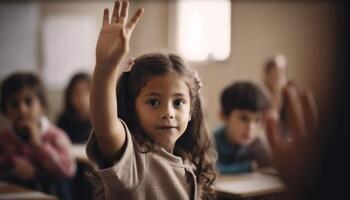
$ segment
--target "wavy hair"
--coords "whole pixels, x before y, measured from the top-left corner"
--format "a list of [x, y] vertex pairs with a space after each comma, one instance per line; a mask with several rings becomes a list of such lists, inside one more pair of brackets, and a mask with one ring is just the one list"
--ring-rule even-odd
[[195, 167], [194, 171], [197, 177], [198, 188], [198, 195], [203, 199], [211, 199], [216, 196], [211, 186], [215, 179], [215, 175], [214, 164], [216, 155], [213, 147], [211, 138], [204, 116], [201, 97], [199, 91], [201, 86], [196, 75], [195, 71], [190, 68], [179, 56], [173, 54], [159, 53], [150, 53], [137, 58], [134, 62], [132, 69], [128, 72], [123, 73], [118, 80], [117, 89], [118, 117], [125, 121], [138, 143], [146, 147], [147, 151], [154, 149], [154, 141], [148, 136], [144, 134], [137, 120], [135, 105], [136, 99], [142, 89], [148, 81], [155, 77], [170, 73], [176, 73], [185, 78], [186, 83], [189, 88], [191, 101], [191, 118], [184, 133], [177, 141], [174, 148], [174, 154], [179, 156], [186, 160], [191, 162]]

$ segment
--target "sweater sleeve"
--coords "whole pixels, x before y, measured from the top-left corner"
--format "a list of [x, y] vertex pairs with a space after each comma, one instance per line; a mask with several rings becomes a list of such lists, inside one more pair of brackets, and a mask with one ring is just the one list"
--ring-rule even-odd
[[144, 176], [148, 163], [148, 159], [147, 153], [143, 153], [139, 151], [137, 146], [133, 139], [129, 130], [125, 123], [121, 120], [122, 124], [123, 124], [126, 136], [125, 144], [122, 151], [121, 155], [110, 165], [104, 161], [103, 156], [100, 151], [94, 132], [92, 132], [88, 141], [86, 149], [87, 155], [90, 161], [93, 165], [96, 171], [104, 184], [105, 184], [117, 191], [130, 191], [136, 188]]
[[52, 173], [58, 177], [70, 178], [74, 176], [76, 169], [76, 163], [74, 157], [72, 153], [71, 143], [70, 141], [64, 132], [54, 127], [52, 127], [43, 137], [43, 144], [40, 146], [35, 146], [34, 149], [37, 156], [43, 166], [47, 171]]

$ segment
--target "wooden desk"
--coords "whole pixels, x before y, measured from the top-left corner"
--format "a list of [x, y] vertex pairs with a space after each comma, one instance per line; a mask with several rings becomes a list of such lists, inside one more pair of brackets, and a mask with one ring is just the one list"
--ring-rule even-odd
[[19, 186], [5, 182], [0, 182], [0, 200], [57, 200], [58, 198], [54, 196], [50, 195], [37, 191], [35, 191]]
[[88, 163], [89, 161], [86, 154], [86, 149], [85, 151], [86, 145], [84, 144], [75, 144], [73, 145], [72, 146], [72, 152], [75, 158], [79, 161], [84, 163]]
[[240, 199], [245, 199], [275, 194], [280, 193], [286, 191], [286, 187], [280, 179], [276, 175], [266, 174], [255, 172], [251, 173], [248, 173], [236, 175], [218, 176], [214, 184], [214, 189], [218, 192], [219, 196], [224, 196], [225, 198]]

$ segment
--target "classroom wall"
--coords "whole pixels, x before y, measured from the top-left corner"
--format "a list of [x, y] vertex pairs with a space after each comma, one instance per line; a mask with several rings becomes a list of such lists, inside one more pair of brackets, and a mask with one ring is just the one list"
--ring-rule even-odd
[[242, 79], [251, 79], [257, 82], [261, 82], [262, 65], [267, 58], [276, 53], [282, 53], [286, 55], [288, 59], [287, 75], [297, 83], [297, 85], [304, 89], [308, 89], [314, 92], [321, 113], [328, 113], [327, 100], [326, 98], [332, 95], [333, 66], [335, 65], [337, 39], [337, 8], [335, 3], [314, 1], [304, 2], [270, 1], [233, 1], [232, 6], [232, 44], [231, 57], [226, 61], [220, 63], [206, 64], [198, 68], [205, 84], [209, 104], [210, 124], [216, 126], [219, 122], [217, 115], [220, 108], [218, 100], [221, 90], [228, 84], [235, 80]]
[[[208, 106], [209, 122], [211, 127], [217, 126], [220, 122], [218, 118], [219, 106], [218, 100], [220, 92], [227, 84], [239, 79], [250, 79], [257, 82], [261, 82], [261, 65], [270, 56], [276, 53], [284, 53], [288, 58], [288, 66], [287, 73], [289, 77], [296, 81], [300, 87], [310, 89], [315, 93], [316, 99], [322, 111], [327, 111], [327, 101], [325, 97], [332, 96], [330, 81], [333, 75], [332, 68], [335, 64], [337, 37], [337, 10], [336, 3], [320, 1], [297, 2], [291, 1], [232, 1], [232, 32], [231, 57], [226, 61], [214, 63], [193, 63], [197, 68], [204, 84], [204, 95]], [[146, 11], [141, 23], [135, 30], [132, 42], [130, 55], [135, 56], [148, 52], [168, 48], [168, 10], [169, 12], [168, 1], [138, 1], [131, 4], [131, 13], [139, 6], [144, 7]], [[107, 6], [112, 8], [112, 2], [95, 3], [87, 1], [82, 3], [78, 1], [74, 2], [44, 1], [41, 6], [41, 20], [48, 16], [57, 14], [84, 15], [96, 18], [96, 25], [100, 26], [103, 8]], [[50, 118], [54, 119], [61, 108], [62, 88], [48, 88], [48, 94], [51, 108], [49, 114]], [[4, 63], [0, 60], [0, 67]]]
[[37, 2], [0, 2], [0, 53], [0, 79], [2, 79], [14, 70], [28, 70], [37, 71], [39, 64], [38, 60], [39, 56], [39, 32], [40, 10], [40, 4]]

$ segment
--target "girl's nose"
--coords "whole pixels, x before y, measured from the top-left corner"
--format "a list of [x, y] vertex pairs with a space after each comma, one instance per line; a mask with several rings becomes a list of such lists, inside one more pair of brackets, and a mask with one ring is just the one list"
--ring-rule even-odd
[[162, 116], [162, 119], [172, 119], [175, 117], [172, 115], [166, 114]]
[[174, 117], [174, 109], [172, 107], [168, 106], [169, 107], [165, 108], [162, 114], [161, 118], [164, 119], [173, 119]]

